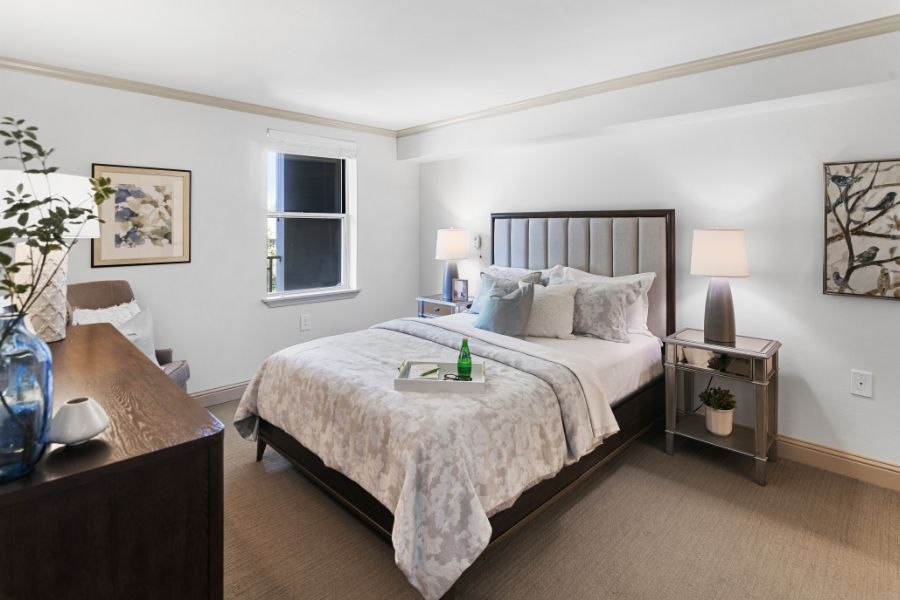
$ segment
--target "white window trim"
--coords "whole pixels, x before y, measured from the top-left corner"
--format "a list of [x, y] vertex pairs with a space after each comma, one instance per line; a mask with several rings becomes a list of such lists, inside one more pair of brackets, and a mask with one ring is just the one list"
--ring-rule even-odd
[[[286, 132], [268, 131], [269, 142], [265, 148], [264, 159], [268, 160], [268, 152], [277, 152], [308, 156], [337, 157], [345, 159], [345, 210], [344, 214], [324, 213], [303, 213], [270, 211], [266, 210], [266, 218], [279, 215], [290, 217], [342, 219], [342, 252], [346, 253], [346, 260], [342, 260], [342, 285], [333, 287], [267, 293], [261, 300], [269, 307], [275, 307], [306, 303], [350, 299], [356, 297], [362, 290], [357, 287], [357, 172], [355, 143], [344, 140], [334, 140], [297, 134], [290, 134], [295, 139], [286, 139]], [[268, 182], [267, 176], [264, 180], [264, 189], [262, 197], [266, 197]], [[315, 140], [315, 149], [310, 148], [309, 140]], [[330, 147], [334, 150], [334, 154], [325, 151]], [[273, 133], [281, 134], [276, 137]]]
[[269, 294], [261, 301], [270, 307], [275, 307], [307, 303], [349, 299], [356, 297], [362, 290], [359, 288], [353, 288], [346, 287], [342, 288], [323, 288], [311, 290], [306, 290], [302, 292], [289, 292]]

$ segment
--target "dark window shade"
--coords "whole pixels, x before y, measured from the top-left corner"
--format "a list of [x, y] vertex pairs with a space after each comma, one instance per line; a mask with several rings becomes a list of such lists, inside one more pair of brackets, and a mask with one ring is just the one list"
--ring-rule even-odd
[[279, 235], [283, 234], [281, 243], [283, 250], [283, 281], [279, 287], [284, 290], [297, 290], [339, 286], [342, 282], [342, 222], [338, 219], [315, 219], [288, 218], [279, 220]]
[[285, 212], [331, 213], [344, 213], [343, 190], [343, 160], [282, 154], [279, 158], [279, 176], [281, 181], [278, 210]]

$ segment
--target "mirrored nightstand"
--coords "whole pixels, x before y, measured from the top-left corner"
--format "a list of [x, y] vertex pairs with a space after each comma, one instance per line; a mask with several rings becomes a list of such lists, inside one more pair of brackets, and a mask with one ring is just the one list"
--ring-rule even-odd
[[420, 296], [416, 298], [418, 306], [417, 317], [434, 318], [464, 312], [471, 306], [473, 299], [471, 298], [465, 302], [457, 302], [444, 300], [442, 294]]
[[[768, 460], [777, 460], [778, 404], [778, 353], [781, 343], [774, 340], [737, 336], [734, 347], [705, 342], [702, 330], [685, 329], [665, 338], [666, 422], [666, 448], [669, 455], [674, 453], [675, 436], [682, 436], [755, 458], [755, 479], [758, 484], [765, 486]], [[704, 414], [695, 410], [697, 399], [693, 389], [694, 374], [714, 375], [720, 378], [749, 382], [753, 386], [754, 426], [735, 424], [731, 435], [723, 437], [707, 432]], [[684, 389], [682, 409], [678, 407], [678, 388]]]

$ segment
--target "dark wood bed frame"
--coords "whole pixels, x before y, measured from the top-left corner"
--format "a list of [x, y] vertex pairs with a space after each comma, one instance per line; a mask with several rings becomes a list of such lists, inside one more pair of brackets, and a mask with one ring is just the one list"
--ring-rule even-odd
[[[539, 483], [525, 491], [512, 506], [491, 516], [490, 521], [493, 531], [488, 549], [514, 530], [534, 517], [621, 451], [661, 419], [664, 412], [664, 378], [660, 376], [623, 400], [612, 410], [621, 430], [606, 440], [602, 445], [576, 462], [564, 468], [555, 476]], [[266, 446], [271, 446], [318, 486], [332, 496], [387, 540], [391, 539], [393, 516], [389, 510], [359, 485], [339, 472], [325, 466], [320, 458], [281, 429], [260, 418], [257, 447], [257, 461], [261, 460]], [[600, 218], [666, 217], [666, 334], [675, 333], [675, 211], [662, 210], [650, 210], [502, 213], [492, 213], [492, 238], [495, 219], [577, 217]]]

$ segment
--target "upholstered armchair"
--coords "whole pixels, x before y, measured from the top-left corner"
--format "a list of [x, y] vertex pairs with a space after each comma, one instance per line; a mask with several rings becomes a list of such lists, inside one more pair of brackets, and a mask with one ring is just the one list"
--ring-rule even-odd
[[[130, 302], [135, 298], [129, 283], [124, 280], [111, 280], [72, 284], [68, 284], [67, 297], [69, 308], [69, 321], [73, 309], [77, 308], [86, 309], [102, 309]], [[190, 375], [190, 369], [186, 360], [173, 361], [173, 352], [171, 348], [155, 350], [157, 360], [166, 374], [185, 390]]]

